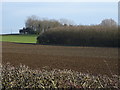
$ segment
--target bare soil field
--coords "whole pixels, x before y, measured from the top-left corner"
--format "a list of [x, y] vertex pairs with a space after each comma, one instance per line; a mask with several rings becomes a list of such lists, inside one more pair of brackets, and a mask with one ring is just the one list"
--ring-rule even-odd
[[9, 62], [13, 65], [19, 65], [20, 63], [28, 66], [35, 69], [46, 67], [52, 68], [65, 69], [70, 69], [81, 72], [85, 73], [89, 73], [88, 72], [95, 75], [101, 74], [103, 75], [107, 75], [111, 76], [111, 74], [117, 74], [118, 72], [118, 48], [114, 48], [96, 47], [87, 47], [63, 46], [42, 45], [28, 44], [21, 44], [17, 43], [3, 42], [2, 45], [2, 63], [6, 63]]

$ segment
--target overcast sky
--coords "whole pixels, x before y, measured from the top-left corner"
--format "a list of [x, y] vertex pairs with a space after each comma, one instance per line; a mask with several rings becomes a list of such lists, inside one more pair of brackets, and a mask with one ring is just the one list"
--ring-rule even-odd
[[117, 23], [118, 19], [118, 3], [116, 2], [45, 2], [25, 2], [5, 2], [3, 3], [2, 4], [3, 8], [2, 9], [2, 25], [3, 23], [2, 28], [3, 26], [2, 32], [5, 33], [18, 32], [20, 28], [24, 27], [25, 23], [25, 19], [26, 20], [28, 16], [35, 15], [41, 18], [56, 19], [65, 18], [71, 20], [72, 20], [77, 24], [87, 25], [94, 24], [99, 24], [103, 19], [107, 19], [111, 18], [115, 20]]

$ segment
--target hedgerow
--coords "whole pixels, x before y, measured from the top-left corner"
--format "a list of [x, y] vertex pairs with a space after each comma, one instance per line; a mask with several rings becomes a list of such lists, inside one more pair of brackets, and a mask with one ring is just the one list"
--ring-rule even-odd
[[105, 47], [103, 46], [108, 47], [119, 47], [118, 42], [120, 39], [118, 36], [119, 35], [118, 30], [118, 28], [116, 27], [111, 28], [111, 27], [95, 26], [65, 26], [67, 27], [63, 26], [65, 27], [60, 27], [52, 28], [45, 32], [41, 34], [37, 37], [37, 43], [44, 44], [53, 44], [66, 45], [70, 45], [87, 46], [100, 46]]
[[77, 71], [64, 69], [65, 70], [56, 69], [52, 69], [46, 68], [35, 70], [32, 69], [27, 66], [20, 64], [20, 65], [15, 67], [13, 66], [9, 63], [2, 65], [0, 65], [2, 81], [2, 88], [5, 89], [17, 88], [21, 89], [26, 88], [118, 88], [118, 83], [119, 76], [118, 75], [114, 75], [111, 77], [109, 77], [105, 75], [101, 75], [95, 76], [90, 74], [78, 72]]

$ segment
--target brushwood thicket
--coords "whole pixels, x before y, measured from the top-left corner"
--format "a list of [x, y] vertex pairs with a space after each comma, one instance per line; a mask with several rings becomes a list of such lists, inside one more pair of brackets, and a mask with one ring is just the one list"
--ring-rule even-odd
[[120, 33], [118, 31], [118, 27], [109, 27], [97, 25], [93, 26], [67, 26], [51, 28], [48, 30], [44, 32], [37, 37], [37, 43], [42, 44], [46, 44], [63, 45], [67, 45], [84, 46], [93, 46], [110, 47], [120, 47], [119, 43], [118, 43], [120, 39], [118, 36], [120, 35]]

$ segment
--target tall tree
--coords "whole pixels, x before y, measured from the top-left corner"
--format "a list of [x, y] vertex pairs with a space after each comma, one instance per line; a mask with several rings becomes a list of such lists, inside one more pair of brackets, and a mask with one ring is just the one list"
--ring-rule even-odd
[[28, 17], [25, 23], [26, 28], [28, 28], [28, 27], [33, 29], [35, 31], [39, 33], [43, 32], [49, 29], [49, 28], [53, 28], [56, 27], [61, 26], [61, 23], [56, 20], [52, 19], [51, 20], [44, 18], [40, 19], [36, 16], [33, 15], [33, 16]]

